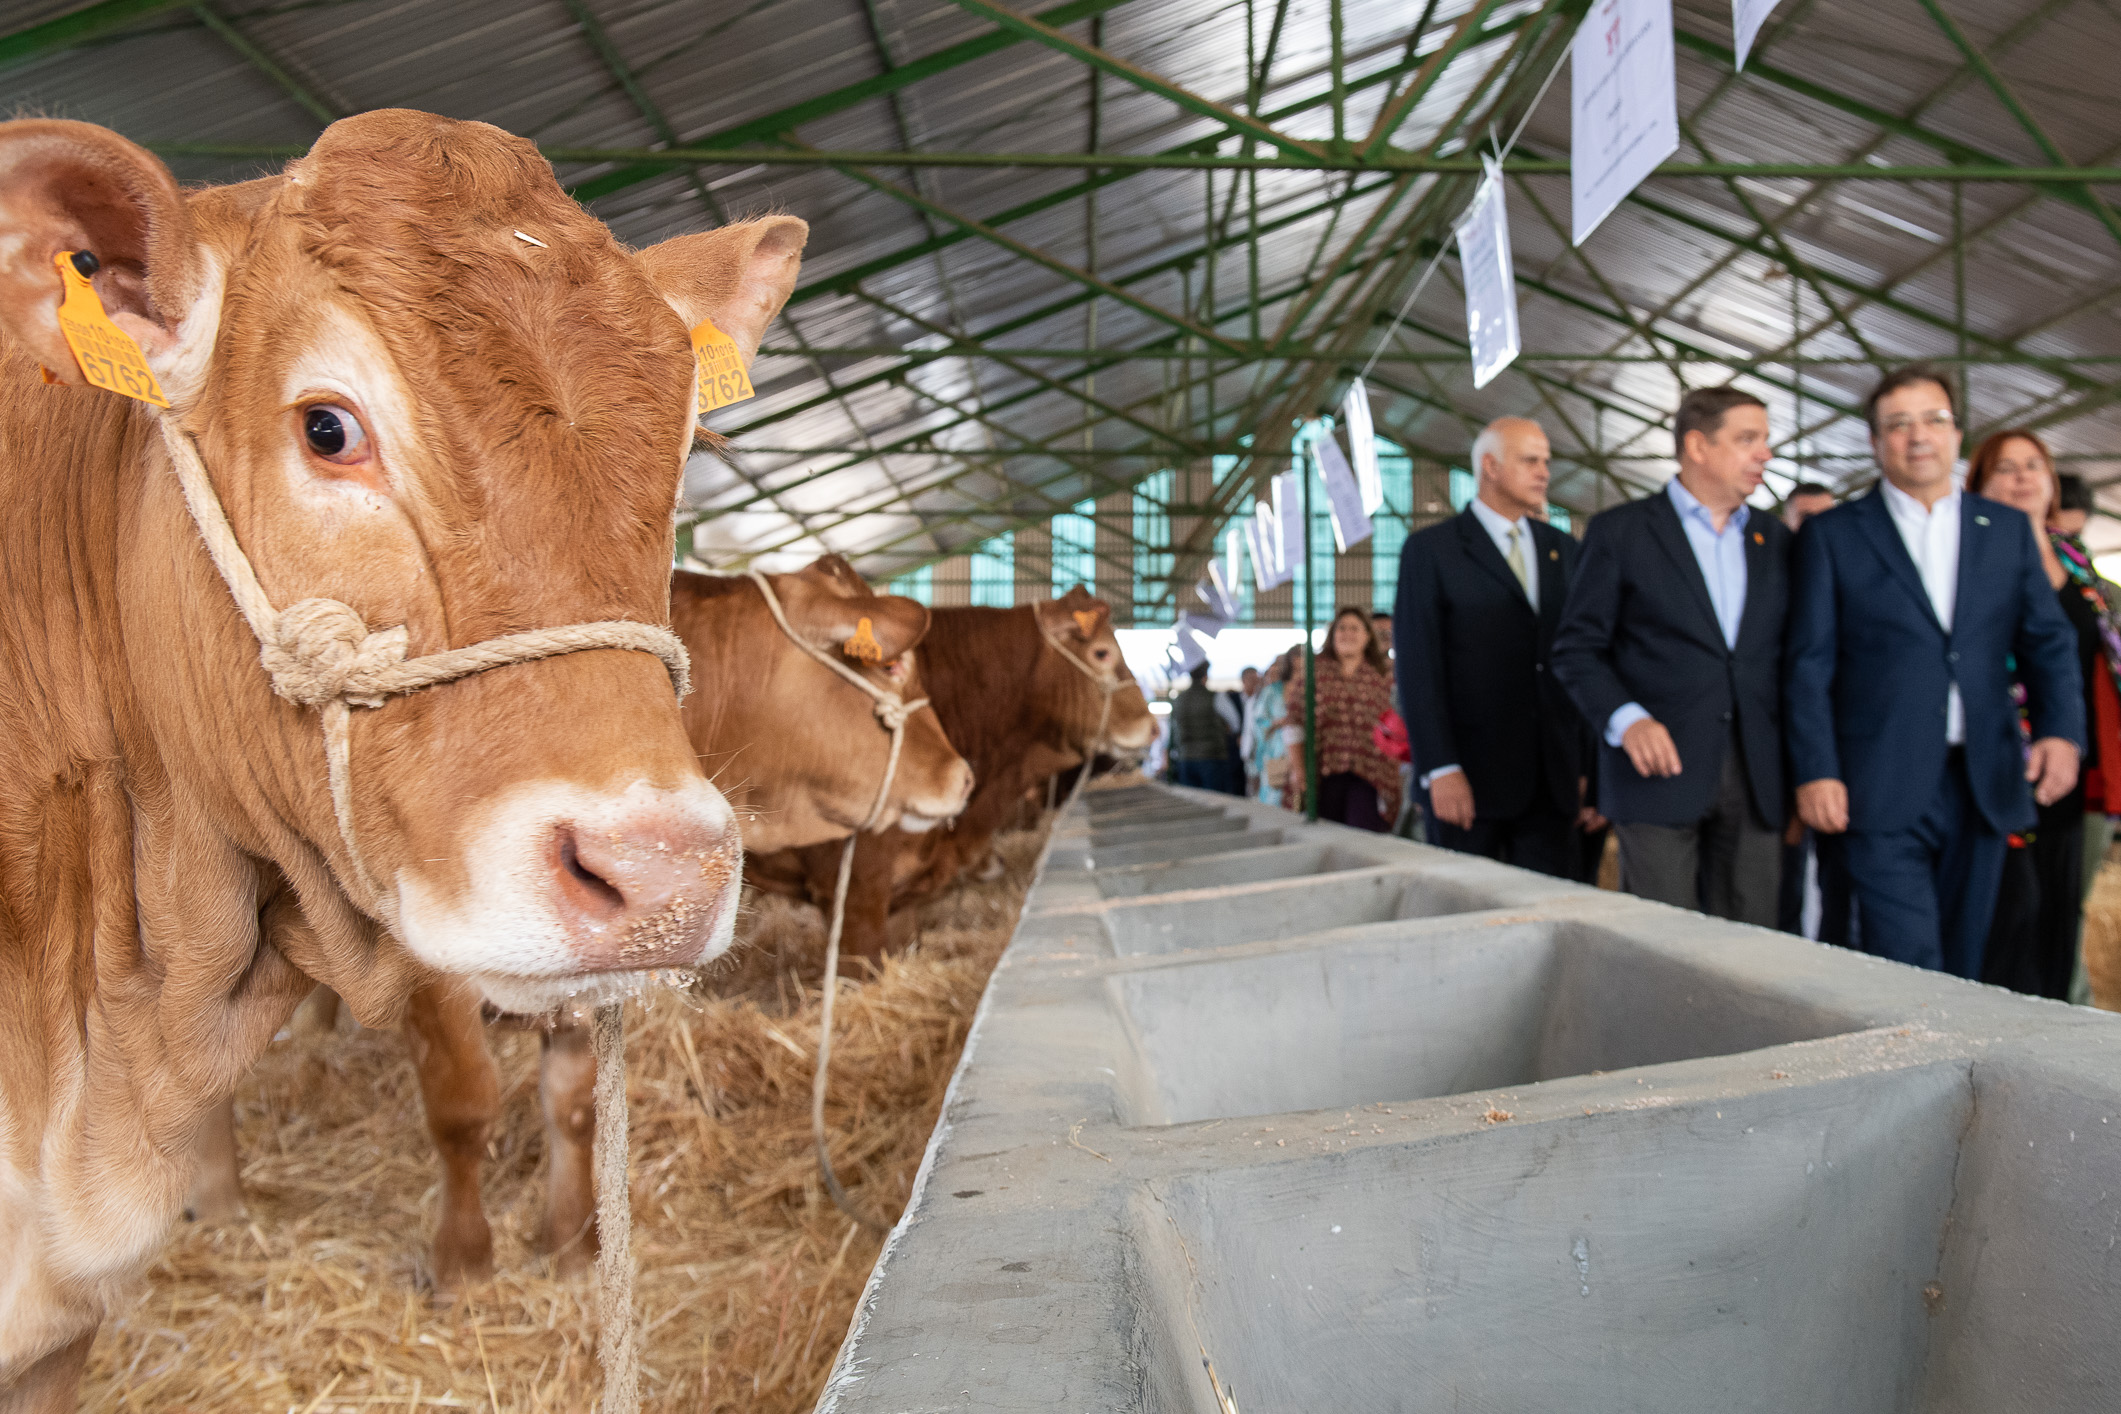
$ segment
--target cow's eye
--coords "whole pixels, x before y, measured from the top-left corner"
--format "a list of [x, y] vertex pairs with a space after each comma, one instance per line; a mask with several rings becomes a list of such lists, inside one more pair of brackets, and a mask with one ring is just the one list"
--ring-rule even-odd
[[345, 465], [361, 462], [369, 456], [368, 436], [358, 417], [344, 407], [321, 403], [305, 409], [302, 415], [304, 437], [311, 452], [329, 462]]
[[1092, 651], [1092, 660], [1101, 663], [1109, 662], [1113, 654], [1109, 648], [1100, 647]]

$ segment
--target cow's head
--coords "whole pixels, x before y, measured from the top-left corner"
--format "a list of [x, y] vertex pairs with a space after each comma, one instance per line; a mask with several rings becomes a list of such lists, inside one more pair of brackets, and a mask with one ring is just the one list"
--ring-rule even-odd
[[[679, 573], [672, 582], [672, 622], [701, 661], [725, 663], [734, 688], [687, 704], [686, 718], [696, 744], [734, 799], [747, 849], [765, 853], [844, 837], [868, 820], [887, 769], [891, 735], [877, 713], [877, 700], [790, 642], [749, 578], [729, 580]], [[796, 573], [765, 576], [791, 627], [803, 641], [907, 704], [923, 699], [916, 648], [930, 626], [930, 611], [913, 599], [877, 593], [839, 556], [827, 556]], [[974, 773], [948, 741], [932, 707], [908, 716], [901, 751], [878, 824], [919, 832], [957, 815], [970, 797]]]
[[[695, 431], [695, 364], [687, 329], [709, 318], [749, 357], [794, 283], [806, 226], [774, 217], [629, 252], [565, 193], [534, 146], [489, 125], [386, 110], [337, 122], [278, 177], [183, 193], [159, 161], [107, 130], [72, 122], [0, 124], [0, 325], [65, 383], [83, 381], [56, 324], [58, 251], [93, 251], [102, 303], [144, 349], [274, 606], [320, 596], [351, 604], [372, 629], [404, 624], [415, 656], [530, 629], [608, 620], [667, 621], [672, 512]], [[729, 944], [741, 851], [727, 804], [697, 768], [663, 664], [646, 653], [604, 649], [493, 669], [352, 714], [352, 824], [383, 916], [425, 964], [477, 978], [503, 1004], [537, 1008], [583, 985], [584, 976], [699, 963]], [[317, 715], [272, 696], [253, 641], [201, 547], [144, 410], [102, 392], [16, 387], [10, 395], [103, 400], [147, 476], [122, 516], [121, 603], [131, 678], [179, 792], [203, 798], [244, 849], [281, 867], [313, 914], [342, 909], [317, 861], [353, 879], [328, 795]], [[342, 957], [295, 959], [349, 995]]]
[[[1113, 630], [1109, 606], [1077, 584], [1063, 597], [1034, 605], [1040, 630], [1049, 642], [1071, 655], [1095, 674], [1096, 682], [1055, 653], [1042, 667], [1042, 677], [1054, 684], [1056, 709], [1071, 744], [1082, 742], [1097, 731], [1101, 712], [1106, 722], [1096, 748], [1115, 755], [1139, 753], [1153, 741], [1156, 728], [1144, 695], [1127, 665]], [[1107, 691], [1111, 699], [1108, 711], [1102, 701]]]

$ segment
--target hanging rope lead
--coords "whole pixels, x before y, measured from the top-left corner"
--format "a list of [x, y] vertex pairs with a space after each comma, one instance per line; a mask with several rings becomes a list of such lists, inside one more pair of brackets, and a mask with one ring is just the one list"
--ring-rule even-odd
[[783, 634], [806, 653], [872, 697], [877, 718], [891, 735], [889, 754], [875, 799], [865, 821], [846, 839], [842, 851], [829, 921], [821, 999], [820, 1032], [812, 1089], [811, 1117], [813, 1141], [821, 1176], [836, 1207], [859, 1224], [881, 1233], [890, 1227], [862, 1210], [842, 1185], [831, 1162], [823, 1109], [829, 1088], [829, 1068], [838, 977], [838, 957], [854, 851], [861, 834], [874, 829], [883, 814], [901, 756], [906, 722], [929, 701], [922, 698], [908, 705], [898, 693], [888, 692], [801, 637], [789, 622], [769, 581], [758, 570], [747, 571]]

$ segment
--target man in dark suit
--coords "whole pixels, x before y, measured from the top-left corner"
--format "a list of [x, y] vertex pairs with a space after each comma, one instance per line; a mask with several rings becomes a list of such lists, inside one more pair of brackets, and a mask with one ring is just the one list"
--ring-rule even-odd
[[1583, 728], [1578, 714], [1550, 673], [1547, 658], [1579, 550], [1572, 538], [1544, 523], [1550, 446], [1537, 422], [1504, 417], [1484, 429], [1473, 445], [1479, 496], [1461, 515], [1412, 535], [1403, 546], [1394, 622], [1397, 680], [1419, 782], [1429, 794], [1433, 842], [1565, 878], [1572, 874], [1573, 832], [1583, 814]]
[[1682, 400], [1673, 428], [1680, 470], [1663, 491], [1603, 512], [1593, 520], [1553, 648], [1553, 670], [1600, 741], [1598, 807], [1617, 827], [1622, 888], [1639, 896], [1771, 928], [1776, 922], [1784, 796], [1779, 682], [1791, 535], [1780, 522], [1745, 505], [1761, 484], [1771, 450], [1766, 406], [1754, 395], [1728, 386], [1693, 390]]
[[[2036, 801], [2051, 803], [2074, 788], [2085, 725], [2075, 637], [2042, 570], [2032, 527], [2020, 511], [1954, 489], [1960, 438], [1950, 374], [1919, 364], [1887, 376], [1866, 402], [1872, 445], [1883, 479], [1873, 492], [1810, 519], [1798, 535], [1787, 645], [1785, 712], [1800, 816], [1817, 833], [1842, 834], [1858, 900], [1862, 947], [1870, 953], [1978, 979], [2009, 833], [2033, 827]], [[2022, 734], [2007, 660], [2013, 660], [2029, 699], [2028, 730]]]

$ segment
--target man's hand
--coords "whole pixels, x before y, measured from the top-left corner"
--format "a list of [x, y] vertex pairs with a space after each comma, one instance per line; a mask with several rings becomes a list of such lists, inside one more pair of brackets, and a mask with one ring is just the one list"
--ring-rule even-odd
[[2035, 800], [2043, 807], [2051, 805], [2070, 793], [2076, 785], [2079, 771], [2079, 758], [2076, 744], [2064, 738], [2051, 737], [2038, 740], [2031, 744], [2025, 771], [2025, 779], [2034, 786]]
[[1793, 812], [1788, 819], [1783, 834], [1783, 842], [1786, 847], [1794, 848], [1802, 843], [1805, 830], [1804, 821]]
[[1682, 763], [1668, 730], [1654, 718], [1644, 717], [1629, 726], [1623, 736], [1622, 747], [1637, 772], [1645, 778], [1673, 777], [1681, 773]]
[[1587, 776], [1579, 776], [1579, 810], [1576, 822], [1577, 830], [1587, 833], [1594, 833], [1607, 827], [1608, 821], [1589, 801], [1589, 782]]
[[1833, 778], [1822, 778], [1798, 786], [1796, 794], [1799, 818], [1814, 831], [1824, 834], [1840, 834], [1847, 830], [1849, 821], [1847, 791], [1844, 782]]
[[1432, 813], [1440, 820], [1460, 829], [1471, 829], [1475, 818], [1475, 804], [1470, 785], [1462, 769], [1433, 779], [1430, 788]]

